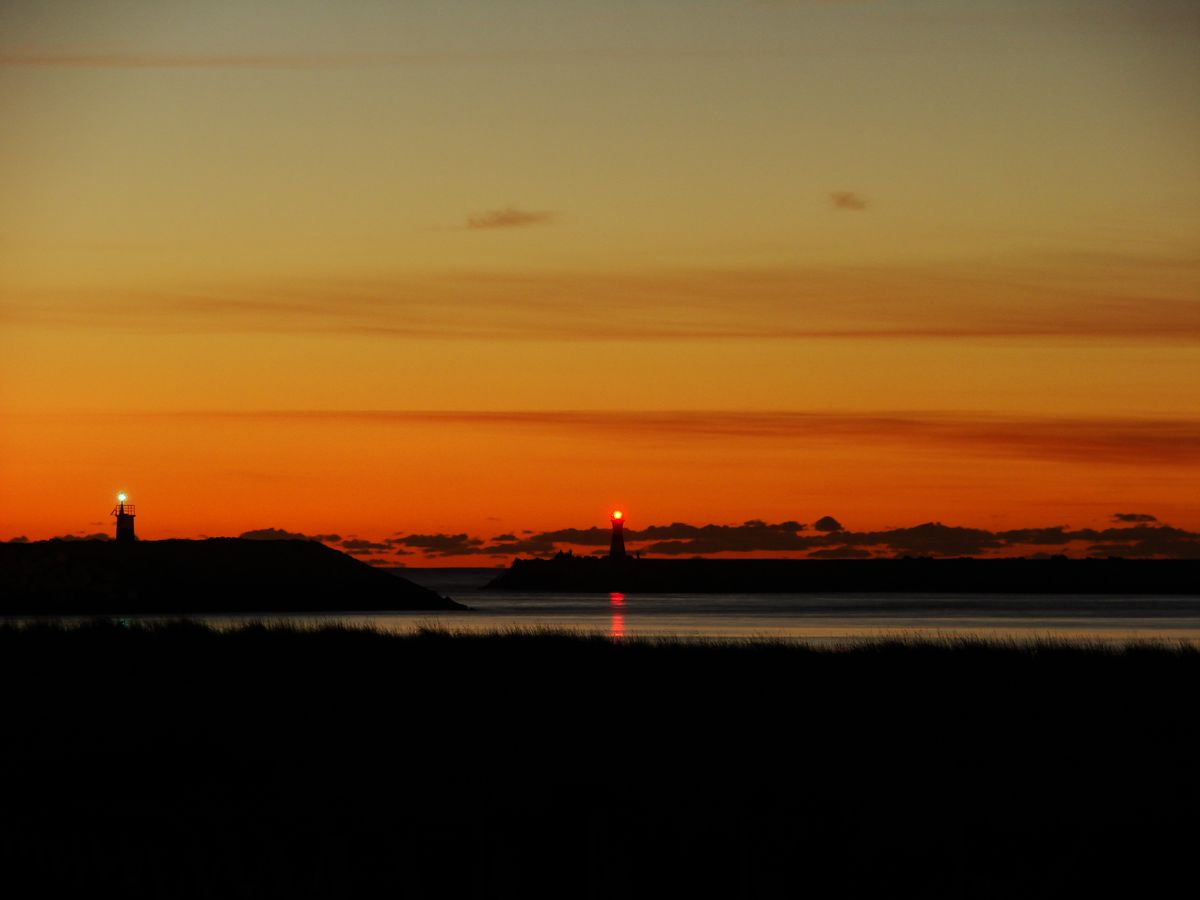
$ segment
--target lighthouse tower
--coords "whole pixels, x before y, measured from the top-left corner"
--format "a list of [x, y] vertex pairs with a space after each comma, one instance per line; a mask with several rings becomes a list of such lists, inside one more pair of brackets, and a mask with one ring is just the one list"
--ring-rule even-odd
[[624, 560], [626, 557], [623, 534], [624, 513], [620, 510], [616, 510], [611, 514], [612, 530], [609, 555], [609, 560]]
[[134, 528], [135, 506], [127, 502], [127, 495], [121, 491], [117, 496], [117, 505], [113, 510], [111, 514], [116, 517], [116, 541], [121, 542], [132, 542], [136, 540]]

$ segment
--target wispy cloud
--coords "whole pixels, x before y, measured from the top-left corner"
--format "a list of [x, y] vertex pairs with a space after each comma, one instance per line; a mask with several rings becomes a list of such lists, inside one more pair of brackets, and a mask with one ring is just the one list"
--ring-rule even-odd
[[835, 209], [851, 211], [863, 211], [867, 209], [869, 204], [867, 200], [857, 193], [852, 191], [834, 191], [829, 194], [829, 199], [831, 204]]
[[524, 429], [563, 434], [578, 433], [619, 436], [623, 443], [675, 439], [687, 441], [786, 441], [789, 445], [854, 443], [906, 447], [930, 447], [992, 458], [1017, 458], [1124, 465], [1192, 465], [1200, 463], [1200, 419], [1031, 416], [944, 412], [902, 412], [880, 413], [776, 411], [554, 411], [262, 410], [155, 413], [96, 414], [93, 418], [109, 420], [209, 419], [373, 424], [382, 427], [457, 427], [486, 430]]
[[[619, 340], [1012, 339], [1200, 342], [1200, 259], [1193, 257], [1150, 258], [1108, 255], [1028, 256], [1006, 263], [988, 262], [915, 266], [701, 269], [630, 272], [417, 272], [388, 278], [297, 279], [235, 284], [201, 284], [152, 292], [8, 292], [0, 313], [9, 322], [111, 330], [127, 333], [336, 333], [378, 338]], [[502, 210], [473, 217], [478, 229], [523, 227], [544, 222], [545, 212]]]
[[749, 47], [620, 47], [526, 48], [514, 50], [444, 49], [421, 52], [388, 52], [378, 51], [332, 52], [315, 51], [282, 53], [260, 52], [231, 53], [223, 52], [159, 52], [136, 49], [116, 50], [74, 46], [0, 49], [0, 68], [196, 69], [298, 70], [515, 63], [575, 64], [581, 61], [627, 63], [660, 62], [664, 59], [695, 60], [791, 55], [802, 51], [774, 50], [770, 51]]
[[552, 222], [555, 218], [555, 214], [548, 211], [536, 211], [524, 210], [513, 207], [507, 207], [474, 215], [468, 218], [466, 228], [473, 230], [500, 229], [546, 224]]
[[[217, 52], [180, 53], [137, 50], [103, 50], [76, 47], [59, 49], [51, 48], [0, 51], [0, 67], [19, 68], [195, 69], [253, 69], [286, 70], [337, 69], [357, 67], [392, 67], [426, 65], [568, 60], [579, 54], [549, 50], [493, 51], [469, 50], [434, 50], [426, 52], [325, 52], [317, 51], [282, 53], [258, 52], [235, 53]], [[633, 51], [595, 51], [583, 55], [604, 56], [638, 55]]]
[[[398, 60], [401, 58], [355, 55], [325, 54], [185, 54], [136, 52], [41, 51], [37, 52], [12, 52], [0, 54], [0, 67], [41, 67], [153, 69], [258, 68], [269, 69], [340, 67]], [[417, 62], [422, 57], [409, 57]]]

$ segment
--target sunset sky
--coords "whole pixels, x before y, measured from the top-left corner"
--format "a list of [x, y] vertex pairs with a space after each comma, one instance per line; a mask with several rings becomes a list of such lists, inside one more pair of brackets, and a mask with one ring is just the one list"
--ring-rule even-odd
[[[825, 514], [860, 534], [937, 522], [990, 533], [1068, 525], [1080, 534], [1071, 550], [1107, 546], [1112, 527], [1200, 529], [1200, 6], [1191, 0], [495, 0], [416, 2], [281, 0], [5, 0], [0, 22], [0, 540], [110, 531], [114, 493], [128, 490], [143, 538], [231, 535], [268, 527], [359, 542], [361, 556], [411, 564], [501, 563], [528, 538], [604, 525], [611, 507], [627, 508], [630, 527], [763, 522], [803, 535]], [[432, 546], [475, 553], [502, 534], [503, 555], [425, 555]]]

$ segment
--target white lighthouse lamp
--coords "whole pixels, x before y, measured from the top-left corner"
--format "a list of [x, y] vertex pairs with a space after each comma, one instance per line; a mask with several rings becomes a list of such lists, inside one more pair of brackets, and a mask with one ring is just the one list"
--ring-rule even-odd
[[136, 540], [134, 529], [135, 509], [134, 505], [128, 502], [127, 492], [121, 491], [116, 494], [117, 504], [111, 514], [116, 517], [116, 540], [120, 542], [131, 542]]

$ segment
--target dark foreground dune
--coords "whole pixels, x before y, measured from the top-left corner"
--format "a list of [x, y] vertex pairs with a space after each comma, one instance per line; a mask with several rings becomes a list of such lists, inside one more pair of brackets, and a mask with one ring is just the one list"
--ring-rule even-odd
[[1194, 711], [1200, 655], [1194, 648], [1090, 648], [1064, 645], [878, 644], [833, 651], [782, 645], [661, 645], [548, 635], [390, 637], [367, 632], [246, 630], [219, 634], [189, 623], [135, 630], [102, 623], [76, 630], [0, 628], [0, 673], [7, 688], [0, 751], [7, 776], [0, 811], [0, 871], [7, 884], [31, 882], [42, 895], [153, 897], [383, 896], [416, 897], [788, 897], [792, 896], [1059, 897], [1118, 892], [1131, 896], [1163, 895], [1178, 877], [1192, 878], [1200, 794], [1200, 726]]
[[1065, 557], [1042, 559], [907, 558], [889, 559], [651, 559], [586, 557], [563, 553], [547, 559], [517, 559], [488, 585], [490, 589], [531, 591], [674, 593], [913, 593], [1096, 595], [1173, 595], [1200, 596], [1200, 560], [1098, 559], [1069, 559]]
[[159, 614], [401, 610], [451, 610], [465, 607], [398, 576], [381, 571], [336, 550], [313, 541], [255, 541], [232, 538], [214, 538], [203, 540], [138, 541], [133, 543], [55, 540], [20, 544], [0, 543], [0, 615], [33, 614]]

